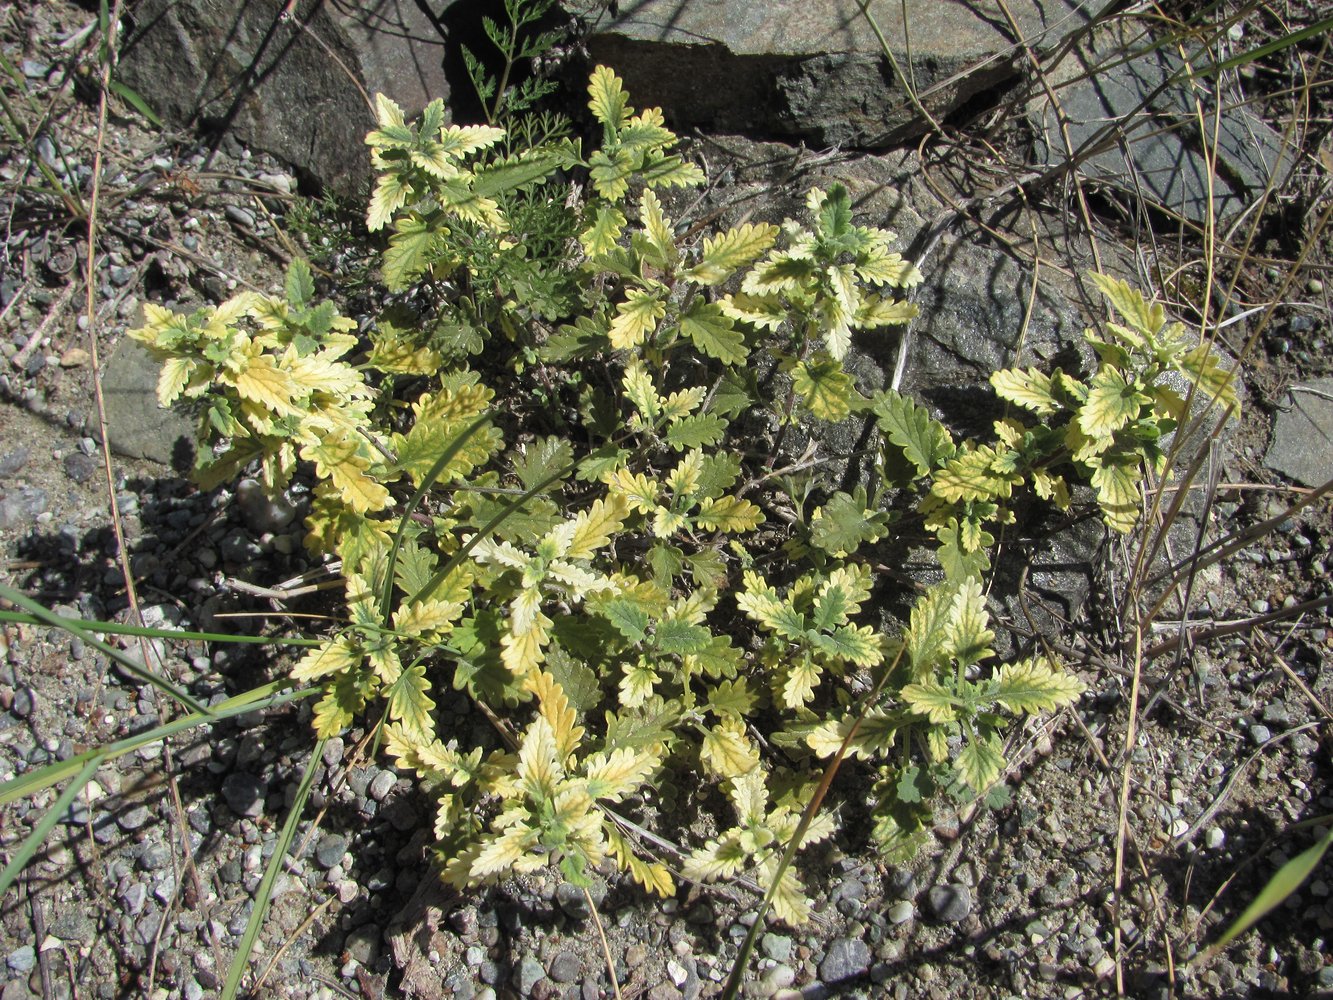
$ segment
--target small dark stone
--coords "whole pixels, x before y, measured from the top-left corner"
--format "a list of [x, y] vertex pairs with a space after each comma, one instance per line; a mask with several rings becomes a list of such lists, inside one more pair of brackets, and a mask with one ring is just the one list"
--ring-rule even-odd
[[568, 950], [562, 950], [551, 959], [546, 972], [555, 983], [569, 983], [576, 980], [580, 971], [580, 961], [576, 954]]
[[970, 912], [972, 903], [969, 888], [961, 883], [951, 883], [944, 886], [933, 887], [928, 894], [929, 905], [936, 918], [943, 922], [957, 922], [963, 920]]
[[14, 475], [21, 471], [31, 455], [28, 449], [21, 447], [0, 456], [0, 477], [6, 478]]
[[856, 938], [839, 938], [831, 942], [818, 969], [820, 980], [826, 984], [835, 984], [860, 977], [868, 972], [872, 961], [872, 955], [869, 948], [864, 941]]
[[591, 912], [582, 889], [568, 882], [563, 882], [556, 888], [556, 901], [562, 911], [570, 918], [577, 921], [587, 920], [590, 916]]
[[36, 697], [31, 688], [25, 686], [17, 689], [14, 693], [10, 710], [16, 718], [27, 719], [35, 709]]
[[238, 772], [228, 775], [222, 785], [222, 794], [228, 806], [239, 816], [253, 818], [262, 815], [267, 787], [262, 780], [252, 775]]
[[316, 845], [315, 856], [317, 863], [326, 870], [334, 867], [342, 861], [346, 854], [348, 846], [347, 838], [339, 834], [325, 834]]

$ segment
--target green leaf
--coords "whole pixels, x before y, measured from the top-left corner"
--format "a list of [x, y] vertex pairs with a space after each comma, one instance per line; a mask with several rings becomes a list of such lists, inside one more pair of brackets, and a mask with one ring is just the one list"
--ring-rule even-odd
[[402, 291], [411, 286], [431, 265], [437, 250], [439, 236], [447, 231], [439, 222], [441, 217], [438, 212], [425, 216], [411, 211], [395, 222], [395, 235], [390, 238], [389, 246], [383, 256], [383, 275], [386, 286], [392, 291]]
[[387, 690], [387, 706], [390, 719], [401, 722], [405, 731], [421, 738], [432, 738], [434, 733], [430, 715], [436, 704], [428, 695], [431, 686], [425, 677], [425, 664], [418, 663], [403, 671]]
[[1134, 382], [1128, 382], [1119, 370], [1109, 365], [1103, 365], [1090, 383], [1088, 397], [1077, 417], [1080, 429], [1090, 438], [1106, 438], [1138, 417], [1140, 410], [1151, 401]]
[[888, 513], [867, 508], [866, 487], [858, 485], [852, 494], [837, 492], [810, 521], [811, 544], [831, 555], [841, 558], [854, 554], [862, 544], [876, 541], [888, 534]]
[[593, 71], [588, 88], [589, 98], [589, 108], [597, 119], [606, 127], [609, 135], [618, 130], [624, 125], [632, 109], [628, 106], [628, 97], [623, 88], [623, 81], [608, 67], [599, 65]]
[[878, 635], [870, 626], [857, 627], [849, 625], [835, 629], [829, 634], [811, 633], [810, 637], [814, 646], [827, 655], [861, 666], [874, 666], [882, 661], [883, 656]]
[[950, 608], [947, 644], [950, 656], [965, 668], [993, 655], [990, 645], [995, 635], [988, 627], [988, 616], [980, 579], [972, 578], [963, 582], [954, 595]]
[[852, 231], [852, 212], [850, 196], [843, 184], [836, 184], [831, 185], [818, 213], [818, 222], [821, 238], [832, 241], [840, 241]]
[[164, 127], [163, 122], [139, 93], [119, 80], [111, 79], [108, 85], [109, 89], [127, 102], [155, 127], [160, 129]]
[[580, 715], [585, 715], [597, 707], [603, 699], [601, 686], [595, 671], [583, 661], [570, 653], [558, 642], [554, 642], [547, 649], [543, 670], [548, 671], [564, 692], [570, 703]]
[[533, 490], [540, 484], [559, 474], [559, 478], [552, 481], [543, 488], [543, 492], [549, 493], [559, 488], [573, 463], [573, 450], [568, 441], [556, 436], [550, 436], [522, 446], [519, 456], [513, 462], [513, 470], [522, 483], [525, 491]]
[[748, 355], [743, 334], [735, 328], [732, 318], [725, 314], [719, 305], [698, 299], [692, 304], [689, 310], [680, 317], [681, 332], [704, 354], [717, 359], [726, 365], [743, 365]]
[[721, 681], [708, 690], [707, 707], [716, 714], [721, 715], [729, 714], [739, 718], [748, 717], [758, 702], [758, 696], [749, 686], [745, 678]]
[[910, 614], [910, 622], [906, 637], [907, 651], [915, 676], [919, 678], [932, 677], [944, 651], [947, 640], [951, 602], [956, 586], [947, 583], [934, 586], [918, 599]]
[[650, 620], [648, 613], [637, 602], [624, 598], [614, 598], [599, 603], [597, 609], [601, 615], [609, 621], [623, 637], [633, 643], [643, 642], [647, 637], [647, 630]]
[[706, 627], [678, 619], [661, 621], [655, 628], [654, 645], [659, 652], [674, 654], [696, 654], [707, 648], [713, 640], [712, 634]]
[[669, 425], [665, 435], [666, 442], [674, 451], [684, 451], [718, 443], [724, 436], [727, 424], [722, 418], [714, 414], [705, 414], [700, 413], [688, 416]]
[[955, 448], [946, 428], [930, 416], [929, 411], [896, 392], [891, 390], [876, 394], [870, 406], [877, 418], [878, 426], [916, 468], [920, 476], [928, 475], [943, 462], [953, 456]]
[[422, 590], [438, 570], [438, 561], [434, 552], [422, 546], [414, 540], [407, 540], [401, 545], [394, 567], [395, 581], [400, 589], [410, 598]]
[[608, 253], [614, 249], [626, 223], [626, 218], [616, 206], [609, 204], [599, 204], [593, 222], [580, 236], [580, 241], [587, 256], [595, 258]]
[[952, 690], [938, 683], [931, 682], [906, 685], [901, 691], [900, 697], [914, 712], [927, 718], [929, 722], [937, 725], [954, 721], [957, 717], [957, 700]]
[[849, 416], [856, 391], [852, 380], [843, 370], [841, 363], [830, 358], [816, 359], [798, 362], [792, 369], [793, 387], [803, 403], [816, 418], [831, 422], [839, 421]]

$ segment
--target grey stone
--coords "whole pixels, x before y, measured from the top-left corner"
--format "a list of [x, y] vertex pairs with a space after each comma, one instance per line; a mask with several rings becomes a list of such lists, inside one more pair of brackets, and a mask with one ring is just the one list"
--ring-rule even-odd
[[270, 497], [259, 482], [249, 477], [238, 482], [236, 493], [237, 502], [249, 526], [255, 531], [261, 533], [278, 531], [288, 526], [296, 516], [296, 507], [284, 496]]
[[47, 492], [37, 487], [26, 486], [16, 491], [7, 493], [0, 501], [0, 530], [25, 527], [30, 524], [47, 509], [48, 499]]
[[1333, 477], [1333, 378], [1322, 378], [1305, 383], [1293, 385], [1279, 402], [1271, 443], [1264, 459], [1265, 466], [1283, 474], [1305, 486], [1318, 487]]
[[101, 374], [108, 422], [108, 436], [112, 449], [125, 457], [150, 460], [184, 472], [193, 466], [195, 448], [194, 424], [184, 413], [159, 407], [156, 396], [160, 366], [143, 346], [125, 337], [116, 345]]
[[1250, 727], [1249, 734], [1252, 741], [1257, 745], [1262, 745], [1267, 743], [1271, 738], [1271, 732], [1269, 728], [1261, 724], [1257, 724]]
[[865, 942], [857, 938], [838, 938], [831, 942], [818, 968], [819, 978], [825, 984], [833, 985], [865, 975], [869, 970], [872, 960], [871, 951]]
[[9, 953], [6, 958], [6, 963], [9, 969], [20, 974], [31, 972], [36, 963], [36, 953], [33, 945], [23, 945]]
[[334, 867], [342, 861], [346, 854], [349, 842], [345, 836], [338, 834], [327, 834], [318, 841], [315, 850], [315, 857], [318, 864], [326, 870]]
[[130, 915], [136, 915], [142, 910], [147, 898], [147, 887], [140, 883], [133, 883], [120, 895], [119, 900]]
[[912, 919], [915, 912], [913, 904], [909, 901], [905, 900], [900, 900], [892, 905], [888, 910], [886, 915], [889, 921], [895, 925], [904, 923]]
[[[1119, 20], [1096, 29], [1090, 42], [1075, 48], [1048, 77], [1058, 93], [1061, 116], [1045, 97], [1035, 104], [1032, 113], [1041, 140], [1035, 151], [1038, 164], [1053, 165], [1069, 158], [1062, 134], [1064, 128], [1076, 153], [1090, 152], [1078, 167], [1084, 176], [1121, 190], [1129, 197], [1142, 198], [1169, 212], [1201, 223], [1208, 215], [1210, 181], [1203, 143], [1213, 146], [1215, 103], [1208, 92], [1190, 85], [1176, 45], [1155, 46], [1154, 39], [1142, 29]], [[1279, 184], [1295, 157], [1283, 153], [1282, 137], [1248, 109], [1224, 105], [1217, 119], [1216, 153], [1218, 165], [1211, 180], [1213, 212], [1220, 218], [1233, 215], [1252, 203], [1272, 177]], [[1201, 100], [1208, 135], [1200, 137], [1195, 101]], [[1207, 52], [1193, 52], [1190, 59], [1197, 69], [1211, 60]], [[1144, 53], [1127, 61], [1124, 52]]]
[[377, 802], [382, 802], [394, 788], [397, 779], [394, 773], [388, 770], [380, 770], [370, 783], [367, 789], [368, 796]]
[[81, 452], [76, 451], [66, 455], [62, 461], [62, 465], [65, 473], [73, 482], [80, 484], [86, 483], [96, 476], [101, 465], [91, 457]]
[[574, 982], [579, 976], [581, 964], [578, 955], [569, 950], [562, 950], [551, 958], [547, 968], [547, 974], [551, 980], [557, 983], [567, 983]]
[[586, 920], [592, 915], [582, 888], [567, 882], [563, 882], [556, 888], [556, 901], [562, 911], [573, 920], [580, 921]]
[[144, 805], [138, 804], [120, 813], [116, 818], [117, 823], [123, 830], [130, 831], [138, 830], [147, 824], [151, 818], [151, 811]]
[[961, 883], [951, 883], [947, 885], [933, 887], [928, 894], [928, 901], [932, 912], [939, 921], [946, 922], [957, 922], [963, 920], [970, 913], [972, 904], [970, 889]]
[[30, 453], [27, 448], [19, 447], [0, 456], [0, 478], [7, 478], [20, 472], [29, 460]]
[[792, 951], [792, 940], [789, 936], [777, 934], [772, 932], [767, 932], [762, 937], [760, 943], [761, 950], [765, 956], [779, 962], [784, 962], [790, 959]]
[[26, 720], [33, 712], [36, 705], [36, 695], [30, 687], [24, 686], [15, 690], [10, 710], [15, 717]]
[[545, 977], [545, 971], [541, 964], [535, 957], [530, 955], [522, 957], [513, 974], [513, 982], [523, 996], [530, 995], [537, 982]]
[[[263, 0], [242, 4], [220, 4], [199, 0], [146, 0], [136, 6], [134, 26], [127, 36], [119, 65], [123, 82], [142, 93], [154, 95], [154, 110], [175, 125], [223, 129], [248, 145], [291, 163], [320, 185], [350, 195], [370, 177], [362, 139], [375, 120], [357, 88], [388, 94], [413, 115], [433, 97], [450, 97], [444, 70], [444, 17], [411, 0], [383, 0], [374, 4], [333, 4], [301, 0], [287, 19], [287, 0]], [[358, 79], [349, 80], [344, 66]]]
[[344, 946], [349, 955], [363, 966], [369, 966], [373, 964], [378, 956], [380, 941], [380, 931], [374, 924], [366, 924], [349, 933]]
[[[694, 0], [641, 0], [614, 7], [594, 21], [586, 43], [592, 60], [613, 67], [623, 77], [635, 107], [661, 106], [674, 125], [831, 145], [885, 148], [929, 128], [900, 84], [857, 0], [782, 0], [699, 3]], [[928, 109], [937, 117], [946, 116], [968, 100], [1017, 76], [1019, 51], [1001, 20], [961, 0], [909, 0], [904, 4], [878, 4], [873, 12], [904, 74], [909, 74]], [[1039, 50], [1055, 44], [1087, 19], [1070, 0], [1018, 0], [1009, 5], [1026, 40]], [[591, 6], [582, 0], [565, 4], [570, 8]]]
[[245, 229], [254, 229], [256, 221], [254, 215], [250, 210], [236, 205], [226, 205], [224, 211], [226, 218]]
[[256, 776], [243, 773], [231, 773], [222, 784], [222, 794], [229, 807], [239, 816], [253, 818], [262, 814], [267, 790], [266, 783]]

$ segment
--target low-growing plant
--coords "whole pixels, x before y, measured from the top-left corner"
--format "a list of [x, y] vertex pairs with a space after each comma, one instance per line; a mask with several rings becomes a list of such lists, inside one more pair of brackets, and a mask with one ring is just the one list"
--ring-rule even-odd
[[[780, 920], [803, 922], [811, 902], [783, 852], [828, 838], [840, 828], [834, 812], [802, 818], [828, 758], [866, 760], [853, 798], [870, 804], [866, 832], [896, 857], [915, 849], [940, 797], [1000, 801], [1007, 767], [1002, 738], [1012, 718], [1073, 703], [1084, 686], [1047, 652], [998, 663], [986, 603], [989, 552], [1018, 495], [1069, 507], [1085, 481], [1111, 530], [1130, 531], [1141, 506], [1143, 476], [1167, 473], [1163, 437], [1180, 427], [1188, 395], [1235, 406], [1231, 380], [1214, 356], [1126, 284], [1093, 275], [1121, 320], [1088, 337], [1101, 362], [1091, 378], [1037, 370], [996, 372], [991, 381], [1001, 399], [1033, 415], [997, 419], [990, 441], [958, 440], [922, 406], [892, 391], [864, 395], [843, 365], [856, 337], [910, 321], [917, 309], [897, 294], [921, 279], [885, 231], [854, 223], [850, 195], [839, 183], [807, 194], [806, 221], [750, 222], [695, 238], [671, 221], [662, 192], [702, 182], [655, 108], [635, 114], [618, 76], [599, 66], [589, 80], [589, 107], [602, 132], [592, 150], [560, 135], [517, 147], [499, 126], [450, 126], [438, 101], [412, 123], [384, 96], [368, 142], [379, 179], [366, 218], [371, 232], [389, 230], [382, 277], [397, 298], [365, 336], [317, 294], [307, 267], [293, 263], [283, 295], [245, 294], [185, 316], [152, 306], [135, 336], [163, 361], [159, 400], [200, 405], [200, 482], [221, 483], [254, 466], [275, 495], [299, 475], [315, 482], [305, 541], [312, 556], [341, 560], [344, 624], [295, 663], [293, 681], [323, 686], [313, 725], [321, 738], [367, 718], [399, 767], [415, 772], [438, 801], [434, 830], [443, 877], [462, 887], [554, 863], [577, 885], [608, 862], [654, 893], [674, 893], [673, 868], [635, 833], [680, 797], [726, 799], [736, 824], [684, 831], [683, 877], [704, 882], [746, 872], [765, 888]], [[883, 440], [875, 475], [847, 491], [815, 472], [801, 489], [816, 507], [782, 521], [775, 464], [789, 430], [852, 418], [873, 420]], [[940, 567], [897, 632], [866, 611], [887, 597], [874, 552], [921, 527]], [[452, 689], [495, 719], [495, 739], [475, 741], [442, 723], [436, 703]]]

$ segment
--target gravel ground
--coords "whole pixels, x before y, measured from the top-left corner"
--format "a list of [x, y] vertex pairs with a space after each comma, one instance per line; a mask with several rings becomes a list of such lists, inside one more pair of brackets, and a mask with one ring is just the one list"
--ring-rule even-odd
[[[1114, 994], [1118, 944], [1127, 994], [1146, 997], [1333, 996], [1333, 871], [1326, 864], [1260, 927], [1205, 964], [1190, 962], [1311, 833], [1283, 834], [1293, 823], [1333, 813], [1327, 745], [1333, 650], [1325, 609], [1151, 659], [1141, 682], [1122, 901], [1112, 899], [1131, 679], [1091, 630], [1068, 640], [1090, 691], [1074, 710], [1014, 735], [1012, 804], [997, 810], [944, 818], [913, 867], [889, 867], [867, 851], [854, 820], [807, 874], [818, 900], [810, 927], [765, 931], [746, 988], [748, 996], [1078, 997]], [[407, 780], [369, 760], [362, 730], [325, 746], [312, 801], [254, 954], [263, 996], [609, 997], [608, 953], [624, 995], [664, 1000], [716, 993], [758, 903], [746, 889], [682, 890], [680, 898], [653, 903], [616, 878], [593, 892], [605, 945], [582, 894], [550, 872], [460, 897], [428, 875], [429, 806]], [[305, 572], [297, 494], [290, 506], [268, 504], [244, 486], [202, 494], [164, 463], [115, 456], [109, 492], [103, 465], [82, 294], [80, 227], [14, 189], [33, 170], [10, 146], [0, 167], [0, 213], [7, 219], [0, 307], [0, 578], [68, 616], [130, 620], [107, 503], [114, 492], [146, 623], [255, 632], [281, 624], [272, 604], [235, 584], [273, 585]], [[308, 707], [287, 704], [136, 751], [102, 768], [0, 908], [0, 997], [212, 997], [220, 986], [311, 747]], [[280, 238], [293, 182], [280, 166], [226, 141], [215, 153], [123, 117], [110, 129], [95, 331], [103, 365], [145, 299], [182, 306], [223, 299], [240, 284], [275, 287], [288, 255]], [[0, 676], [0, 780], [159, 724], [165, 705], [82, 639], [37, 627], [6, 625]], [[1211, 621], [1235, 622], [1330, 595], [1328, 507], [1287, 523], [1223, 566], [1203, 595]], [[0, 37], [34, 95], [57, 103], [59, 127], [45, 136], [50, 160], [77, 188], [89, 177], [96, 116], [66, 79], [58, 43], [86, 23], [85, 12], [57, 2], [40, 37]], [[1277, 391], [1295, 377], [1328, 373], [1326, 309], [1317, 323], [1280, 321], [1250, 387], [1256, 399], [1227, 468], [1227, 481], [1281, 487], [1259, 464]], [[213, 703], [282, 674], [284, 664], [256, 648], [155, 640], [147, 654], [196, 698]], [[1217, 531], [1246, 529], [1286, 507], [1280, 489], [1228, 493]], [[0, 855], [7, 857], [55, 798], [48, 792], [0, 812]], [[453, 704], [455, 727], [485, 726], [464, 704]], [[326, 266], [356, 268], [357, 260], [309, 247]]]

